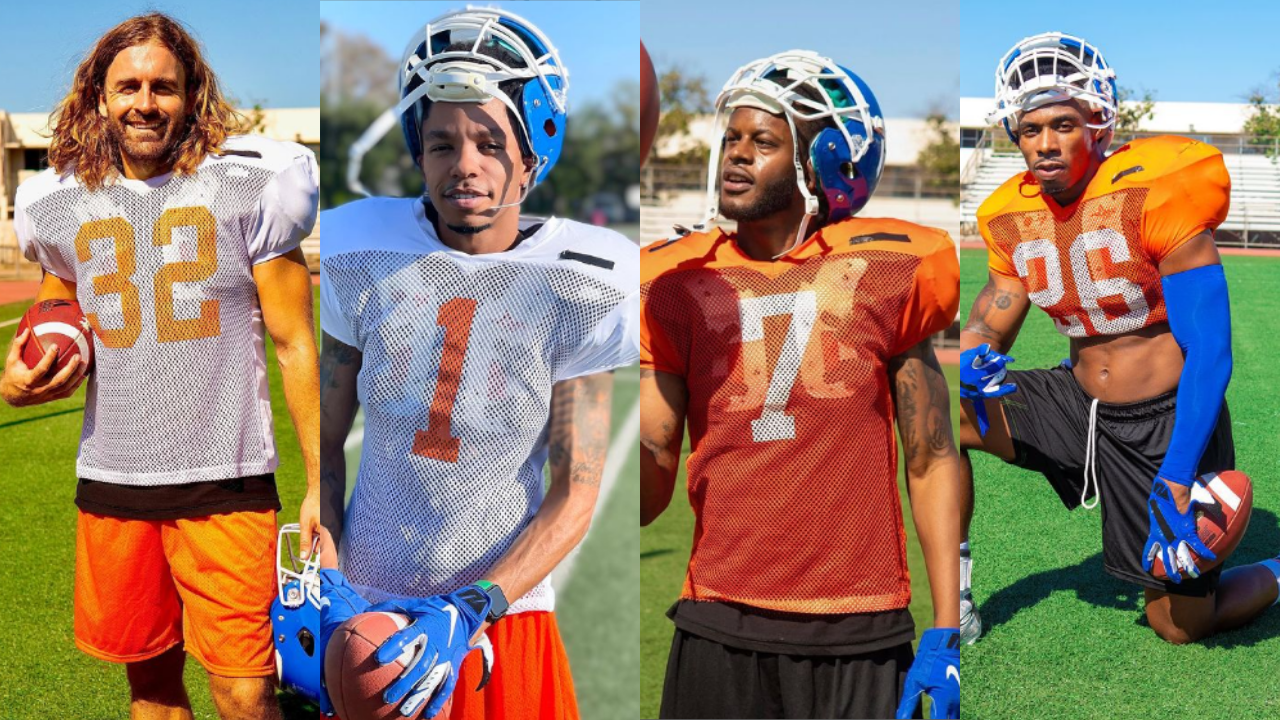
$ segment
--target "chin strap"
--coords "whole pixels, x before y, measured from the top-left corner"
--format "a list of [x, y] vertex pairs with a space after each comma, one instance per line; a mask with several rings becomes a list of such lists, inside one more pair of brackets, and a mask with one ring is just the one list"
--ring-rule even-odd
[[811, 221], [820, 212], [820, 204], [818, 198], [809, 192], [805, 180], [805, 176], [800, 157], [800, 146], [799, 135], [793, 119], [790, 112], [783, 112], [790, 128], [794, 146], [793, 163], [796, 174], [796, 184], [805, 201], [805, 215], [799, 225], [795, 240], [779, 253], [773, 256], [775, 260], [785, 255], [801, 244], [807, 237], [807, 230]]
[[528, 184], [522, 186], [522, 190], [518, 199], [511, 203], [492, 206], [490, 209], [496, 210], [519, 206], [523, 203], [532, 189], [532, 183]]

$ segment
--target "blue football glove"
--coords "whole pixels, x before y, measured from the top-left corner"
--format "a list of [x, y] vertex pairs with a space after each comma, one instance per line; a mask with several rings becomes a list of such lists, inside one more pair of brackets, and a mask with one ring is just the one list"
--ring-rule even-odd
[[423, 599], [402, 598], [374, 605], [368, 611], [397, 613], [409, 616], [410, 624], [387, 639], [376, 652], [376, 660], [382, 664], [390, 663], [408, 653], [412, 655], [405, 672], [383, 692], [385, 703], [399, 703], [402, 716], [414, 717], [426, 706], [422, 717], [431, 718], [440, 712], [454, 690], [463, 660], [470, 651], [479, 648], [484, 656], [484, 673], [478, 689], [487, 683], [493, 660], [493, 650], [488, 638], [482, 635], [474, 646], [471, 641], [487, 617], [491, 601], [487, 593], [474, 584], [450, 594]]
[[1179, 512], [1167, 479], [1157, 477], [1153, 484], [1148, 503], [1149, 525], [1149, 535], [1143, 551], [1143, 570], [1149, 573], [1153, 570], [1155, 557], [1160, 557], [1168, 578], [1175, 583], [1181, 583], [1181, 570], [1192, 578], [1199, 578], [1199, 570], [1191, 554], [1192, 550], [1205, 560], [1216, 560], [1216, 555], [1203, 542], [1198, 535], [1195, 511], [1200, 502], [1196, 497], [1198, 485], [1203, 490], [1198, 479], [1193, 482], [1191, 495], [1186, 512]]
[[[343, 622], [365, 611], [371, 604], [357, 593], [340, 571], [335, 569], [320, 569], [319, 574], [321, 589], [321, 624], [318, 648], [323, 669], [323, 654], [332, 635]], [[321, 690], [318, 700], [321, 712], [328, 717], [335, 714], [321, 671]]]
[[1018, 387], [1013, 383], [1003, 383], [1006, 376], [1006, 365], [1015, 361], [1012, 357], [993, 351], [990, 344], [985, 343], [979, 346], [962, 351], [960, 368], [961, 396], [972, 401], [980, 435], [984, 436], [989, 428], [989, 423], [984, 400], [1001, 397], [1016, 391]]
[[915, 659], [907, 675], [904, 691], [896, 713], [896, 719], [910, 719], [921, 704], [920, 695], [928, 695], [932, 701], [931, 718], [958, 718], [960, 706], [959, 668], [960, 664], [960, 645], [959, 630], [955, 628], [932, 628], [924, 632], [919, 643]]

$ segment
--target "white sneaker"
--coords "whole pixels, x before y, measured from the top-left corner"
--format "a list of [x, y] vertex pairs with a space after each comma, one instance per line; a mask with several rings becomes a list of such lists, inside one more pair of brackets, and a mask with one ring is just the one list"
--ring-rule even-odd
[[973, 645], [981, 637], [983, 630], [982, 621], [980, 615], [969, 591], [965, 591], [961, 596], [960, 613], [960, 641], [967, 645]]

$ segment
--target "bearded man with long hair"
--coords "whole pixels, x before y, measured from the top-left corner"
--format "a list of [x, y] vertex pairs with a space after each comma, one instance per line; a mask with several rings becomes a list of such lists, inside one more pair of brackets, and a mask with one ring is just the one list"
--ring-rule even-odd
[[318, 378], [310, 276], [298, 246], [314, 225], [319, 193], [314, 155], [302, 146], [241, 135], [245, 120], [225, 100], [196, 40], [174, 19], [155, 13], [129, 19], [105, 33], [77, 68], [71, 90], [55, 110], [49, 169], [24, 183], [17, 193], [15, 226], [24, 255], [45, 269], [38, 299], [76, 299], [93, 329], [94, 367], [73, 361], [62, 371], [48, 374], [52, 353], [30, 368], [20, 357], [29, 332], [18, 334], [6, 360], [0, 393], [13, 406], [67, 398], [88, 377], [84, 427], [76, 463], [78, 520], [75, 592], [75, 642], [86, 654], [126, 666], [133, 718], [192, 718], [183, 682], [184, 649], [205, 667], [221, 718], [279, 719], [269, 607], [274, 595], [276, 513], [281, 509], [273, 473], [278, 465], [264, 347], [264, 327], [275, 343], [288, 405], [300, 442], [309, 486], [300, 514], [305, 549], [318, 525]]

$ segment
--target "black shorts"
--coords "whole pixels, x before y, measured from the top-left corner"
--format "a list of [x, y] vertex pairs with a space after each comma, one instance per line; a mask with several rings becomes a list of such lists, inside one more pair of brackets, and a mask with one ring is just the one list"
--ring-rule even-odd
[[[1151, 399], [1121, 406], [1098, 402], [1096, 422], [1095, 465], [1102, 517], [1104, 570], [1122, 580], [1173, 594], [1204, 597], [1216, 589], [1222, 566], [1194, 580], [1185, 579], [1180, 584], [1161, 582], [1143, 571], [1141, 557], [1150, 528], [1147, 507], [1151, 486], [1166, 453], [1174, 427], [1176, 396], [1175, 391]], [[1044, 474], [1069, 510], [1080, 506], [1085, 488], [1085, 463], [1092, 399], [1088, 396], [1065, 365], [1054, 368], [1009, 372], [1007, 381], [1017, 383], [1018, 391], [1004, 398], [1003, 405], [1015, 451], [1014, 465]], [[1224, 404], [1218, 423], [1200, 462], [1198, 474], [1234, 469], [1235, 459], [1229, 414]], [[1095, 494], [1091, 486], [1086, 498], [1092, 503]]]
[[863, 654], [844, 656], [805, 656], [759, 652], [731, 647], [676, 628], [668, 661], [659, 718], [893, 718], [914, 656], [909, 642]]

